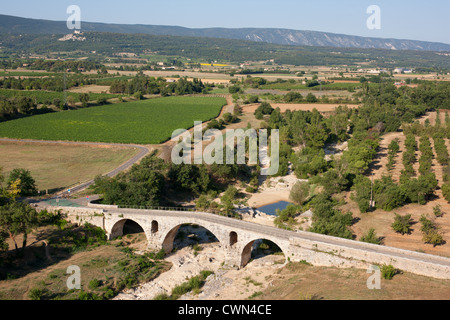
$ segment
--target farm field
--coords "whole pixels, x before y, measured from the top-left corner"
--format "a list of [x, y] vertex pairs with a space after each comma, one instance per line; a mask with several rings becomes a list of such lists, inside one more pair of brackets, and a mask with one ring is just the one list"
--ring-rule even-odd
[[27, 71], [13, 71], [9, 72], [0, 72], [0, 77], [48, 77], [57, 75], [57, 73], [36, 72]]
[[159, 144], [170, 139], [173, 132], [177, 129], [183, 128], [187, 129], [193, 127], [195, 121], [208, 121], [218, 116], [222, 108], [226, 103], [225, 98], [211, 97], [166, 97], [133, 102], [115, 104], [41, 115], [0, 123], [0, 137], [22, 139], [69, 141], [100, 142], [142, 144]]
[[92, 85], [85, 85], [87, 86], [75, 87], [70, 89], [67, 91], [74, 93], [80, 93], [99, 94], [109, 94], [110, 86]]
[[321, 86], [323, 87], [317, 86], [312, 88], [305, 85], [301, 83], [295, 82], [297, 83], [284, 82], [286, 83], [272, 83], [261, 86], [262, 89], [267, 89], [290, 90], [321, 90], [319, 89], [326, 90], [355, 90], [361, 87], [361, 83], [335, 83], [325, 84]]
[[[358, 105], [349, 104], [351, 105], [342, 104], [322, 104], [318, 103], [314, 104], [299, 104], [277, 103], [271, 103], [271, 105], [274, 109], [279, 108], [281, 113], [285, 113], [287, 110], [296, 111], [312, 111], [316, 109], [320, 112], [325, 113], [330, 112], [334, 112], [337, 107], [341, 106], [347, 106], [350, 108], [357, 108]], [[253, 114], [259, 106], [259, 105], [243, 105], [243, 109], [245, 112]]]
[[12, 170], [16, 168], [23, 168], [29, 170], [36, 181], [38, 189], [42, 191], [64, 188], [87, 181], [100, 174], [106, 174], [119, 166], [138, 153], [138, 150], [133, 148], [104, 146], [90, 146], [59, 144], [37, 144], [8, 142], [0, 141], [0, 165], [3, 169], [3, 174], [7, 177]]

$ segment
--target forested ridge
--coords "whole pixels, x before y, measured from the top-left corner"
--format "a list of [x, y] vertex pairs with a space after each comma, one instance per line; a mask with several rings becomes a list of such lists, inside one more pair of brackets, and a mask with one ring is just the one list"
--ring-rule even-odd
[[0, 34], [0, 41], [3, 47], [1, 55], [6, 57], [11, 54], [24, 53], [46, 54], [52, 52], [72, 52], [72, 54], [88, 54], [94, 51], [98, 54], [109, 55], [120, 52], [132, 52], [139, 54], [146, 52], [153, 52], [162, 55], [183, 57], [208, 61], [238, 62], [274, 59], [277, 64], [306, 65], [356, 65], [369, 62], [373, 67], [401, 67], [430, 68], [435, 71], [450, 70], [450, 63], [448, 57], [435, 52], [427, 51], [372, 49], [340, 48], [325, 47], [295, 46], [271, 44], [267, 43], [228, 39], [164, 36], [160, 36], [141, 34], [128, 34], [87, 32], [82, 36], [86, 37], [86, 41], [57, 41], [64, 35], [32, 35], [28, 34], [18, 35]]

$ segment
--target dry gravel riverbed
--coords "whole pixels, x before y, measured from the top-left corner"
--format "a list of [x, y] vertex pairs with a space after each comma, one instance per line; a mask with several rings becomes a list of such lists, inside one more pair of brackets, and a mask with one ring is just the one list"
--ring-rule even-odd
[[227, 268], [223, 264], [225, 256], [223, 251], [218, 242], [200, 243], [201, 250], [196, 252], [193, 250], [192, 246], [184, 246], [165, 259], [173, 264], [171, 269], [152, 281], [141, 285], [137, 288], [125, 291], [115, 297], [115, 300], [153, 300], [157, 295], [164, 294], [170, 295], [173, 289], [177, 286], [185, 282], [190, 278], [199, 275], [201, 271], [206, 270], [215, 272], [208, 277], [199, 294], [188, 293], [180, 298], [180, 300], [240, 300], [247, 299], [256, 292], [262, 291], [270, 285], [276, 271], [283, 266], [284, 256], [276, 255], [267, 255], [251, 261], [246, 267], [239, 270]]

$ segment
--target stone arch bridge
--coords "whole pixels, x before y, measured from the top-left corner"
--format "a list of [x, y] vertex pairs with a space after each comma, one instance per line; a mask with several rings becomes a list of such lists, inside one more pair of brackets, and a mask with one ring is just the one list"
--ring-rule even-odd
[[90, 207], [48, 207], [47, 210], [60, 211], [65, 214], [67, 219], [74, 223], [83, 224], [87, 222], [104, 229], [110, 240], [122, 235], [125, 222], [130, 220], [140, 225], [144, 231], [147, 239], [149, 248], [155, 250], [163, 249], [167, 254], [172, 251], [175, 237], [180, 227], [185, 224], [191, 224], [198, 225], [210, 231], [220, 242], [220, 247], [225, 253], [225, 264], [231, 267], [240, 268], [245, 266], [250, 259], [253, 243], [257, 240], [264, 239], [272, 241], [283, 251], [287, 262], [296, 262], [305, 261], [317, 266], [329, 266], [349, 268], [353, 267], [367, 270], [373, 265], [379, 265], [390, 264], [401, 270], [421, 275], [442, 279], [450, 279], [450, 258], [382, 246], [307, 232], [292, 232], [273, 227], [202, 212], [125, 209], [120, 209], [113, 206], [97, 206], [96, 208]]

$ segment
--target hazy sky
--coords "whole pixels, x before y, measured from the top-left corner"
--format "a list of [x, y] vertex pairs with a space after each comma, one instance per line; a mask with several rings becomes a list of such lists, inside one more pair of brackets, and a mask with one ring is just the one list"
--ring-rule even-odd
[[[169, 1], [155, 0], [52, 0], [39, 1], [23, 0], [21, 1], [2, 1], [0, 13], [25, 17], [65, 21], [68, 17], [66, 10], [69, 5], [78, 5], [81, 9], [82, 21], [133, 24], [175, 25], [194, 28], [211, 27], [226, 27], [230, 28], [251, 27], [283, 28], [320, 31], [374, 37], [420, 40], [450, 43], [450, 0], [345, 0], [341, 1], [335, 0], [228, 0], [173, 0]], [[369, 30], [365, 24], [370, 15], [365, 12], [370, 5], [378, 5], [381, 9], [381, 30]]]

